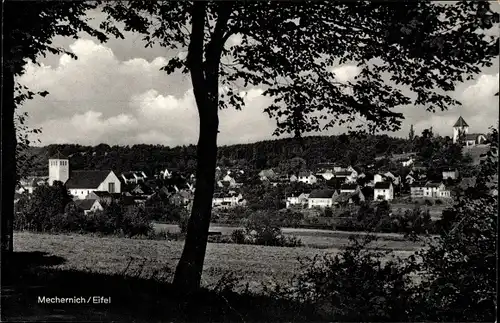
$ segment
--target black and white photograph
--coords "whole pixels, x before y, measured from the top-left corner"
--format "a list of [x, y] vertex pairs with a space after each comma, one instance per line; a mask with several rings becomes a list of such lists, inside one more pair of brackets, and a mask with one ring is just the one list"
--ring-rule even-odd
[[112, 0], [82, 1], [60, 0], [6, 0], [2, 2], [1, 147], [1, 272], [0, 322], [497, 322], [497, 284], [500, 1], [296, 1]]

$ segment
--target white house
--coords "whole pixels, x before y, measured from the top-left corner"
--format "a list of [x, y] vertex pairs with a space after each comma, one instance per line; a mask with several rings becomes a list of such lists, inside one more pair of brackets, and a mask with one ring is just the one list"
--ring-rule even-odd
[[442, 171], [442, 179], [445, 180], [450, 179], [454, 180], [458, 178], [458, 170], [456, 169], [447, 169]]
[[385, 181], [384, 180], [384, 176], [380, 174], [375, 174], [374, 176], [373, 183], [375, 184], [381, 182]]
[[451, 197], [451, 193], [450, 191], [446, 189], [445, 185], [443, 183], [429, 182], [425, 185], [424, 190], [424, 197], [441, 198], [449, 198]]
[[147, 178], [146, 174], [142, 171], [129, 171], [131, 172], [122, 173], [121, 176], [122, 180], [123, 178], [124, 183], [128, 184], [132, 183], [136, 184], [141, 181], [143, 181], [144, 182]]
[[110, 193], [121, 193], [121, 182], [114, 172], [110, 170], [102, 171], [88, 170], [72, 171], [69, 179], [66, 183], [66, 188], [69, 190], [70, 194], [79, 199], [84, 199], [89, 194], [94, 191], [106, 191]]
[[404, 159], [402, 160], [401, 163], [403, 167], [407, 167], [411, 166], [414, 162], [415, 161], [412, 157], [408, 157], [410, 158]]
[[88, 215], [87, 214], [92, 212], [101, 211], [103, 210], [103, 207], [99, 201], [100, 200], [94, 199], [83, 199], [81, 200], [76, 200], [75, 203], [77, 207], [78, 208], [84, 211], [84, 214]]
[[308, 200], [309, 194], [303, 193], [299, 194], [291, 194], [293, 195], [287, 197], [286, 200], [286, 207], [288, 208], [292, 206], [301, 205], [306, 205], [308, 204]]
[[317, 178], [310, 172], [303, 171], [305, 172], [299, 172], [297, 179], [298, 181], [307, 184], [313, 184], [317, 183]]
[[320, 176], [326, 180], [328, 181], [329, 180], [335, 176], [333, 172], [329, 170], [325, 170], [327, 171], [322, 171], [317, 173], [316, 175], [319, 177]]
[[375, 201], [380, 200], [386, 200], [388, 201], [393, 199], [394, 197], [394, 193], [393, 186], [391, 182], [376, 182], [374, 188], [374, 199]]
[[47, 177], [39, 177], [33, 176], [31, 177], [21, 179], [18, 188], [17, 186], [16, 192], [20, 194], [26, 192], [30, 194], [32, 194], [34, 190], [37, 186], [45, 185], [49, 182]]
[[233, 191], [234, 192], [224, 193], [215, 193], [213, 197], [212, 204], [213, 207], [232, 207], [243, 204], [243, 198], [241, 193], [237, 193]]
[[410, 190], [410, 194], [411, 198], [421, 198], [425, 197], [425, 185], [427, 185], [423, 182], [419, 182], [415, 181], [415, 182], [411, 184]]
[[327, 190], [315, 190], [310, 193], [308, 199], [308, 207], [311, 208], [318, 207], [323, 208], [328, 207], [332, 207], [333, 203], [333, 198], [335, 195], [335, 191], [326, 189]]

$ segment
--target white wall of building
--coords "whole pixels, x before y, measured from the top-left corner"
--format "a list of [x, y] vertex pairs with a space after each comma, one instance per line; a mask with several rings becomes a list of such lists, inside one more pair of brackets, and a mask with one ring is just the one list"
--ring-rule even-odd
[[60, 181], [64, 184], [69, 178], [69, 160], [67, 159], [49, 159], [49, 185], [53, 185], [54, 180], [55, 181]]

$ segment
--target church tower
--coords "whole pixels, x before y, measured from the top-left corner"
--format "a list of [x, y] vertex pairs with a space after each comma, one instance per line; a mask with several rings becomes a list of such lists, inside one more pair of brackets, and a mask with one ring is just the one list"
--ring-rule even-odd
[[60, 153], [58, 152], [53, 156], [49, 158], [49, 185], [53, 185], [53, 181], [60, 181], [64, 184], [69, 178], [69, 159]]
[[461, 134], [468, 134], [469, 125], [468, 127], [468, 125], [462, 117], [461, 115], [455, 124], [454, 123], [453, 130], [453, 143], [457, 143], [459, 138]]

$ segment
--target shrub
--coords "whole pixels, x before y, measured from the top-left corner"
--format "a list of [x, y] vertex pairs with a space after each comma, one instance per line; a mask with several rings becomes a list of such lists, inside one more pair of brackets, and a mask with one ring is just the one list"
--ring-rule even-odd
[[141, 235], [148, 236], [153, 229], [152, 224], [149, 219], [144, 207], [138, 206], [132, 206], [128, 207], [123, 216], [120, 227], [121, 231], [125, 236], [130, 237]]
[[435, 202], [436, 205], [442, 205], [443, 203], [444, 202], [440, 199], [437, 199]]
[[303, 272], [294, 279], [293, 287], [286, 289], [282, 294], [289, 298], [302, 301], [313, 306], [324, 319], [334, 321], [407, 321], [407, 312], [401, 309], [407, 309], [410, 298], [406, 291], [409, 284], [408, 270], [397, 261], [382, 262], [383, 255], [374, 251], [369, 251], [364, 246], [374, 239], [370, 237], [362, 241], [351, 238], [351, 244], [340, 254], [334, 256], [330, 255], [319, 256], [300, 260], [304, 267]]
[[246, 239], [246, 235], [245, 230], [241, 229], [235, 229], [231, 234], [232, 241], [237, 244], [244, 244]]
[[431, 206], [433, 205], [433, 202], [431, 200], [425, 199], [424, 203], [426, 204], [424, 205]]

